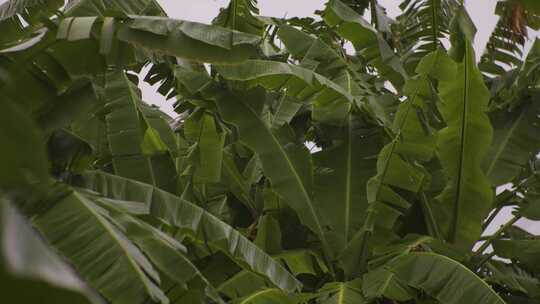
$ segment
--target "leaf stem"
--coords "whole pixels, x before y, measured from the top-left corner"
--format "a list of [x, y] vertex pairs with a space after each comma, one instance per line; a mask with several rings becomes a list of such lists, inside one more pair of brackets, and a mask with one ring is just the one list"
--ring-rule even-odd
[[426, 194], [422, 191], [420, 195], [421, 208], [422, 208], [426, 223], [430, 235], [438, 239], [442, 239], [442, 235], [441, 234], [430, 205], [429, 204]]
[[496, 217], [502, 209], [502, 206], [499, 206], [494, 210], [488, 218], [482, 225], [482, 230], [484, 231], [491, 223]]
[[479, 269], [494, 256], [496, 255], [495, 251], [492, 252], [487, 255], [480, 261], [476, 267], [478, 268], [476, 269]]
[[472, 257], [475, 257], [481, 254], [490, 246], [492, 242], [501, 236], [504, 231], [515, 223], [520, 219], [521, 219], [521, 216], [514, 216], [514, 217], [510, 219], [507, 223], [502, 226], [481, 245], [478, 250], [473, 253]]
[[376, 0], [370, 0], [371, 17], [371, 21], [375, 28], [378, 29], [379, 27], [378, 17], [377, 12], [377, 6], [376, 8], [377, 3]]

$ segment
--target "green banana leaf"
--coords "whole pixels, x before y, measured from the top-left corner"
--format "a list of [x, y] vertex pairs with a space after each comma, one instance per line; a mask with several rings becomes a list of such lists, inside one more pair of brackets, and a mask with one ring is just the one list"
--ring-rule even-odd
[[141, 108], [143, 103], [140, 97], [140, 90], [122, 73], [108, 74], [105, 90], [110, 111], [106, 116], [107, 134], [112, 155], [113, 164], [116, 174], [124, 177], [131, 178], [144, 182], [150, 183], [157, 187], [164, 189], [170, 192], [175, 192], [176, 180], [176, 172], [171, 153], [161, 139], [160, 135], [149, 123]]
[[483, 166], [487, 175], [493, 186], [498, 186], [512, 181], [527, 164], [533, 155], [537, 153], [540, 148], [540, 133], [538, 112], [532, 104], [527, 104], [520, 107], [511, 113], [504, 111], [499, 111], [491, 114], [491, 121], [494, 128], [494, 139], [491, 147], [484, 161]]
[[221, 284], [218, 288], [219, 292], [223, 294], [232, 299], [243, 298], [260, 290], [265, 289], [271, 288], [271, 285], [262, 278], [252, 272], [244, 270], [238, 273], [226, 281]]
[[5, 2], [0, 5], [0, 21], [10, 18], [18, 14], [22, 14], [37, 8], [42, 10], [45, 9], [52, 11], [61, 7], [63, 1], [48, 1], [45, 3], [40, 0], [10, 0]]
[[16, 299], [17, 303], [30, 304], [46, 300], [56, 303], [96, 303], [105, 303], [95, 291], [91, 290], [64, 261], [45, 244], [25, 220], [7, 200], [0, 199], [0, 238], [2, 246], [0, 246], [0, 283], [3, 287], [3, 296], [7, 299]]
[[[128, 238], [140, 248], [160, 273], [161, 280], [168, 279], [175, 283], [180, 289], [184, 289], [186, 284], [193, 280], [198, 279], [203, 283], [204, 287], [209, 289], [208, 295], [217, 301], [222, 302], [217, 293], [217, 291], [208, 280], [186, 256], [187, 250], [180, 242], [148, 224], [122, 212], [114, 200], [102, 199], [98, 197], [96, 202], [111, 210], [111, 216], [117, 224], [123, 228]], [[163, 288], [170, 300], [172, 287]]]
[[354, 97], [345, 89], [327, 78], [310, 70], [294, 65], [281, 62], [262, 60], [248, 60], [240, 64], [215, 66], [221, 75], [227, 79], [231, 80], [246, 81], [252, 86], [260, 85], [269, 90], [275, 90], [286, 89], [286, 94], [303, 102], [313, 104], [314, 111], [313, 118], [319, 121], [326, 122], [333, 124], [341, 125], [346, 117], [354, 101]]
[[64, 9], [66, 15], [71, 17], [92, 16], [104, 16], [111, 12], [120, 12], [127, 15], [161, 16], [166, 16], [165, 12], [158, 2], [159, 1], [153, 0], [123, 1], [119, 0], [98, 1], [97, 0], [68, 0]]
[[289, 295], [278, 289], [263, 289], [252, 294], [244, 298], [234, 302], [236, 304], [294, 304], [298, 302], [293, 295]]
[[505, 301], [488, 285], [479, 277], [463, 265], [445, 256], [432, 253], [410, 253], [398, 257], [385, 265], [386, 269], [396, 274], [398, 278], [412, 287], [420, 289], [438, 301], [442, 304], [463, 304], [467, 303], [490, 304], [505, 304]]
[[160, 278], [157, 272], [145, 256], [112, 221], [107, 211], [80, 193], [68, 189], [68, 193], [62, 195], [58, 198], [50, 198], [48, 203], [52, 205], [49, 209], [33, 218], [33, 224], [38, 230], [51, 244], [55, 248], [67, 258], [79, 274], [106, 298], [113, 303], [141, 303], [148, 298], [155, 302], [164, 303], [169, 302], [163, 291], [159, 288]]
[[487, 268], [494, 273], [491, 277], [487, 279], [489, 283], [500, 286], [504, 286], [515, 291], [530, 295], [530, 297], [536, 299], [540, 298], [540, 281], [535, 277], [526, 271], [514, 265], [507, 265], [506, 263], [497, 261], [490, 261]]
[[213, 20], [213, 24], [242, 32], [262, 36], [264, 27], [262, 22], [253, 15], [259, 15], [259, 10], [257, 7], [257, 0], [231, 0], [226, 9], [221, 10], [218, 16]]
[[437, 198], [438, 202], [433, 204], [436, 219], [445, 238], [464, 250], [469, 250], [480, 236], [482, 221], [488, 214], [492, 205], [493, 194], [489, 182], [481, 168], [482, 159], [488, 150], [492, 139], [492, 128], [486, 113], [489, 97], [489, 93], [484, 83], [482, 76], [475, 63], [475, 56], [470, 42], [466, 42], [466, 52], [463, 62], [458, 65], [457, 79], [439, 82], [439, 94], [442, 101], [439, 107], [447, 126], [439, 132], [437, 146], [439, 153], [439, 157], [448, 177], [448, 182], [444, 190]]
[[[41, 17], [51, 17], [64, 3], [64, 1], [58, 0], [45, 1], [39, 0], [7, 0], [0, 4], [0, 29], [2, 33], [0, 37], [0, 49], [12, 48], [15, 44], [19, 44], [23, 41], [31, 44], [37, 40], [30, 38], [36, 29], [42, 21]], [[38, 35], [38, 41], [43, 35]]]
[[396, 301], [403, 302], [412, 300], [414, 298], [414, 294], [410, 288], [403, 282], [399, 280], [395, 274], [385, 268], [381, 267], [364, 275], [362, 279], [363, 281], [362, 288], [363, 294], [367, 299], [384, 298], [390, 299]]
[[368, 303], [363, 296], [362, 291], [362, 280], [353, 280], [355, 281], [343, 282], [334, 282], [325, 284], [318, 292], [318, 300], [323, 304], [359, 304]]
[[278, 128], [286, 124], [289, 124], [296, 115], [301, 108], [302, 104], [293, 98], [285, 95], [279, 100], [277, 104], [271, 120], [271, 124], [274, 128]]
[[45, 149], [45, 141], [40, 131], [30, 117], [13, 103], [5, 97], [0, 97], [0, 102], [2, 106], [5, 117], [0, 120], [0, 140], [3, 144], [2, 155], [0, 162], [0, 167], [3, 168], [0, 172], [0, 189], [8, 193], [12, 191], [25, 192], [29, 189], [43, 193], [47, 191], [47, 185], [49, 177], [49, 161]]
[[358, 74], [357, 69], [332, 47], [327, 44], [323, 41], [303, 32], [289, 25], [280, 25], [277, 35], [294, 58], [300, 60], [300, 66], [311, 68], [318, 73], [330, 79], [346, 89], [354, 96], [367, 96], [373, 93], [373, 85], [369, 83]]
[[540, 268], [539, 259], [540, 245], [540, 241], [536, 240], [495, 240], [493, 243], [493, 248], [497, 255], [501, 257], [519, 261], [522, 265], [523, 268], [529, 269], [533, 271], [538, 271]]
[[255, 56], [260, 37], [227, 29], [220, 27], [162, 17], [131, 16], [126, 22], [117, 23], [118, 30], [117, 36], [120, 41], [128, 42], [136, 48], [140, 48], [152, 52], [169, 55], [202, 62], [225, 63], [241, 62], [251, 57]]
[[363, 136], [354, 132], [354, 122], [351, 117], [345, 128], [343, 143], [331, 149], [325, 149], [320, 152], [313, 154], [313, 161], [317, 170], [315, 176], [315, 190], [316, 206], [324, 216], [331, 230], [328, 234], [332, 247], [333, 256], [338, 256], [344, 249], [348, 243], [363, 225], [368, 206], [366, 184], [369, 179], [376, 174], [376, 165], [373, 159], [379, 151], [382, 144], [376, 136]]
[[240, 140], [254, 151], [259, 157], [262, 163], [263, 170], [272, 183], [273, 188], [296, 212], [303, 223], [308, 227], [320, 238], [325, 254], [329, 256], [330, 251], [330, 244], [327, 239], [326, 232], [323, 228], [323, 217], [313, 198], [313, 171], [310, 152], [304, 147], [296, 145], [290, 141], [287, 126], [277, 130], [272, 130], [250, 105], [249, 100], [245, 100], [243, 95], [233, 95], [221, 99], [217, 101], [218, 108], [224, 119], [237, 127], [240, 134]]
[[168, 225], [179, 229], [179, 237], [183, 237], [187, 234], [196, 240], [217, 249], [228, 255], [234, 260], [248, 269], [268, 278], [273, 284], [286, 291], [291, 291], [299, 289], [301, 284], [278, 263], [237, 231], [208, 212], [193, 204], [173, 195], [147, 184], [96, 171], [84, 173], [83, 186], [112, 199], [116, 199], [117, 206], [122, 206], [122, 201], [128, 202], [124, 211], [140, 215], [149, 215]]

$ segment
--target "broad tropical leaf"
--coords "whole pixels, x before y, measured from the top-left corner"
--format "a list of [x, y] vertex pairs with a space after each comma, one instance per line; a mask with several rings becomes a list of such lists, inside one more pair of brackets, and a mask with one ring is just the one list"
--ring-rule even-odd
[[376, 174], [376, 165], [372, 160], [377, 154], [381, 145], [376, 136], [367, 136], [355, 130], [355, 123], [351, 118], [345, 128], [342, 143], [331, 149], [326, 149], [313, 155], [313, 161], [317, 170], [315, 176], [315, 194], [317, 205], [321, 213], [325, 215], [326, 221], [332, 230], [328, 234], [332, 247], [332, 251], [336, 257], [340, 254], [363, 224], [365, 220], [365, 215], [368, 207], [367, 194], [365, 185], [369, 179]]
[[290, 140], [290, 135], [286, 126], [278, 130], [272, 130], [261, 118], [254, 109], [247, 104], [242, 95], [232, 95], [217, 101], [220, 112], [225, 120], [235, 125], [239, 131], [241, 141], [257, 153], [262, 162], [263, 170], [270, 180], [275, 191], [283, 197], [287, 203], [296, 211], [302, 222], [314, 232], [321, 240], [325, 254], [330, 255], [330, 244], [327, 239], [326, 232], [323, 228], [323, 219], [319, 210], [315, 205], [313, 197], [313, 171], [311, 157], [308, 150], [304, 147], [296, 145]]
[[145, 115], [146, 111], [142, 102], [138, 88], [122, 73], [108, 75], [106, 89], [108, 107], [112, 108], [106, 116], [107, 134], [111, 150], [113, 163], [116, 174], [148, 183], [171, 192], [175, 192], [176, 178], [176, 172], [171, 153], [161, 139], [160, 135], [150, 124]]
[[99, 296], [87, 286], [61, 258], [48, 247], [32, 229], [22, 216], [17, 212], [10, 202], [0, 199], [0, 237], [2, 245], [0, 249], [0, 258], [2, 262], [0, 268], [0, 281], [3, 286], [10, 286], [2, 291], [5, 298], [16, 299], [21, 303], [34, 303], [46, 299], [55, 303], [103, 303]]
[[540, 298], [540, 283], [537, 278], [531, 275], [531, 274], [515, 265], [508, 265], [502, 262], [495, 261], [491, 261], [487, 266], [489, 270], [493, 272], [493, 276], [488, 279], [489, 282], [501, 286], [506, 286], [511, 289], [525, 294], [529, 294], [532, 298]]
[[248, 296], [242, 299], [238, 300], [237, 304], [294, 304], [299, 302], [293, 297], [295, 296], [288, 295], [282, 291], [278, 289], [263, 289]]
[[399, 257], [387, 264], [385, 268], [394, 273], [403, 281], [412, 287], [420, 289], [443, 304], [463, 304], [468, 303], [505, 304], [505, 301], [488, 285], [479, 277], [464, 266], [444, 256], [431, 253], [410, 253]]
[[491, 148], [484, 162], [485, 171], [493, 186], [501, 185], [512, 181], [520, 172], [531, 158], [540, 148], [540, 134], [538, 113], [534, 106], [525, 104], [511, 113], [505, 111], [501, 111], [493, 113], [491, 122], [494, 127], [494, 140]]
[[329, 283], [322, 287], [318, 292], [319, 296], [318, 296], [320, 303], [327, 304], [357, 304], [368, 303], [362, 294], [362, 281], [358, 280], [353, 281], [345, 282], [339, 282]]
[[134, 202], [134, 206], [137, 206], [134, 213], [140, 215], [150, 215], [172, 227], [180, 229], [178, 237], [182, 238], [188, 235], [200, 242], [211, 246], [225, 253], [242, 265], [246, 265], [248, 269], [267, 277], [275, 285], [286, 291], [292, 291], [301, 287], [300, 283], [280, 265], [236, 230], [203, 209], [178, 197], [156, 188], [150, 185], [100, 172], [90, 172], [85, 174], [83, 183], [86, 188], [93, 190], [106, 197], [123, 201]]
[[300, 65], [309, 68], [339, 84], [341, 87], [346, 88], [349, 93], [354, 96], [366, 96], [372, 94], [372, 85], [358, 73], [358, 67], [355, 67], [343, 54], [339, 54], [334, 48], [323, 41], [305, 33], [291, 26], [285, 25], [280, 25], [277, 34], [278, 36], [292, 56], [300, 61]]
[[261, 60], [250, 60], [237, 65], [218, 66], [217, 69], [221, 75], [227, 79], [233, 80], [246, 81], [252, 86], [259, 85], [271, 90], [278, 90], [285, 89], [286, 94], [306, 103], [312, 103], [314, 108], [313, 117], [318, 120], [338, 125], [342, 124], [350, 108], [354, 102], [353, 96], [345, 89], [323, 76], [310, 70], [297, 66], [281, 62]]
[[[438, 50], [425, 57], [418, 66], [417, 71], [420, 75], [407, 81], [404, 87], [404, 91], [409, 98], [400, 104], [392, 125], [393, 137], [390, 142], [381, 149], [378, 156], [376, 166], [376, 172], [366, 184], [366, 191], [368, 206], [366, 210], [365, 220], [361, 230], [356, 234], [341, 258], [344, 264], [347, 273], [361, 267], [366, 267], [366, 258], [369, 254], [368, 245], [371, 236], [377, 228], [381, 228], [391, 230], [395, 224], [396, 219], [402, 214], [402, 210], [409, 208], [410, 204], [392, 188], [396, 188], [416, 193], [422, 190], [426, 183], [426, 177], [421, 167], [416, 163], [411, 161], [423, 162], [428, 161], [434, 156], [435, 137], [430, 131], [428, 126], [424, 126], [419, 116], [426, 112], [427, 104], [432, 94], [427, 76], [429, 75], [435, 78], [447, 79], [451, 77], [452, 69], [448, 62], [448, 58]], [[437, 226], [431, 219], [431, 207], [424, 203], [424, 214], [429, 231], [436, 235], [438, 230]], [[438, 69], [445, 72], [443, 77], [432, 72]]]
[[540, 269], [539, 262], [538, 258], [540, 249], [540, 242], [537, 240], [497, 240], [493, 243], [493, 247], [498, 256], [519, 261], [522, 265], [523, 268], [532, 270], [533, 271], [537, 271]]
[[166, 16], [166, 13], [156, 0], [143, 0], [131, 1], [111, 0], [107, 1], [87, 0], [68, 0], [64, 9], [66, 15], [79, 17], [84, 16], [103, 16], [113, 11], [120, 12], [126, 15], [162, 16]]
[[35, 217], [33, 221], [34, 226], [46, 237], [48, 241], [72, 263], [79, 274], [112, 303], [141, 303], [148, 298], [155, 302], [164, 303], [169, 302], [164, 293], [159, 287], [160, 277], [150, 262], [144, 255], [111, 221], [110, 216], [107, 211], [80, 193], [68, 189], [68, 193], [47, 203], [52, 205], [49, 209]]
[[0, 189], [9, 193], [11, 191], [24, 192], [28, 194], [27, 190], [32, 189], [45, 192], [49, 176], [48, 172], [49, 164], [46, 154], [43, 137], [34, 122], [19, 108], [5, 97], [1, 97], [0, 102], [6, 117], [0, 120], [0, 141], [5, 146], [2, 150], [2, 157], [0, 161], [0, 166], [5, 169], [0, 171]]
[[[538, 304], [540, 294], [537, 241], [540, 237], [521, 228], [519, 219], [540, 220], [538, 105], [540, 74], [540, 42], [535, 42], [524, 60], [522, 51], [529, 29], [540, 29], [540, 7], [535, 0], [499, 0], [495, 14], [501, 17], [478, 68], [472, 47], [476, 29], [461, 0], [409, 0], [393, 1], [361, 0], [329, 0], [315, 16], [278, 18], [258, 16], [258, 0], [228, 0], [211, 25], [168, 18], [157, 0], [50, 0], [0, 0], [0, 143], [0, 275], [2, 290], [15, 303], [53, 301], [57, 303], [245, 303], [277, 304], [422, 303]], [[138, 79], [143, 79], [173, 106], [174, 115], [142, 102]], [[514, 217], [494, 232], [489, 232], [514, 207]], [[394, 21], [387, 14], [401, 7], [403, 13]], [[34, 233], [44, 239], [36, 248]], [[25, 219], [33, 224], [34, 232], [27, 229]], [[492, 199], [501, 184], [506, 189]], [[49, 249], [63, 258], [60, 262]]]
[[138, 48], [142, 48], [148, 51], [204, 62], [227, 63], [244, 61], [256, 54], [256, 46], [260, 41], [260, 37], [253, 35], [230, 30], [216, 26], [211, 26], [199, 23], [178, 20], [161, 17], [132, 16], [127, 22], [118, 24], [118, 39], [129, 43]]
[[265, 289], [271, 288], [271, 285], [264, 280], [264, 279], [250, 271], [241, 271], [223, 283], [218, 287], [219, 292], [224, 293], [228, 298], [234, 299], [243, 298], [258, 291]]
[[[178, 241], [150, 225], [122, 212], [122, 207], [126, 207], [122, 201], [119, 206], [117, 201], [97, 197], [98, 204], [102, 205], [111, 210], [111, 216], [117, 224], [123, 228], [128, 238], [141, 249], [159, 272], [162, 280], [168, 279], [177, 285], [176, 289], [183, 289], [187, 293], [186, 285], [195, 280], [199, 280], [203, 283], [204, 287], [209, 289], [208, 295], [216, 301], [221, 302], [216, 290], [207, 279], [187, 257], [187, 249]], [[167, 297], [172, 300], [170, 295], [173, 287], [169, 286], [162, 288], [166, 293]]]
[[254, 16], [259, 14], [259, 10], [257, 7], [257, 0], [230, 0], [229, 4], [226, 8], [221, 10], [219, 15], [213, 20], [213, 24], [239, 31], [256, 35], [262, 35], [264, 27], [263, 28], [263, 23]]
[[483, 82], [482, 76], [475, 64], [474, 52], [470, 43], [466, 41], [464, 61], [458, 65], [457, 79], [446, 81], [440, 81], [439, 86], [441, 102], [439, 107], [447, 126], [439, 132], [437, 145], [441, 162], [449, 179], [447, 185], [434, 206], [436, 213], [436, 218], [446, 239], [464, 249], [469, 249], [481, 234], [481, 222], [487, 215], [491, 207], [493, 194], [489, 182], [482, 170], [481, 165], [482, 160], [488, 149], [492, 138], [492, 127], [485, 112], [489, 98], [489, 93]]
[[413, 298], [414, 294], [408, 287], [405, 282], [400, 281], [394, 273], [382, 267], [381, 268], [368, 272], [363, 278], [362, 290], [365, 297], [369, 299], [380, 298], [385, 298], [397, 301], [408, 301]]

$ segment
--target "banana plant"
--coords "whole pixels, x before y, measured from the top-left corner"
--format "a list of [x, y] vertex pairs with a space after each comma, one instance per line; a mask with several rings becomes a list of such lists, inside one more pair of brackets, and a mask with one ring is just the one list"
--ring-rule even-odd
[[[475, 25], [461, 0], [413, 0], [395, 1], [402, 13], [393, 20], [377, 0], [328, 0], [316, 18], [273, 18], [261, 16], [255, 0], [230, 0], [209, 25], [170, 18], [157, 0], [117, 1], [72, 0], [62, 1], [10, 0], [0, 5], [0, 105], [3, 111], [0, 121], [0, 280], [4, 297], [17, 303], [171, 303], [314, 304], [339, 303], [466, 304], [540, 303], [540, 236], [519, 227], [520, 219], [540, 221], [540, 109], [539, 104], [540, 42], [527, 33], [539, 27], [540, 7], [532, 0], [499, 0], [494, 14], [500, 18], [479, 63], [475, 54]], [[141, 82], [156, 85], [175, 111], [166, 113], [143, 98]], [[512, 215], [501, 223], [501, 214], [510, 208]]]

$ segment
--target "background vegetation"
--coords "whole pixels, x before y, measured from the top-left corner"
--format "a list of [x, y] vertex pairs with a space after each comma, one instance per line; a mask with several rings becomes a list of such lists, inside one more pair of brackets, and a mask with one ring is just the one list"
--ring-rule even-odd
[[[209, 25], [170, 19], [155, 0], [108, 1], [82, 0], [63, 1], [11, 0], [0, 6], [0, 143], [0, 280], [3, 300], [15, 303], [281, 303], [449, 303], [540, 303], [540, 239], [514, 225], [519, 218], [540, 220], [540, 186], [537, 155], [540, 149], [538, 87], [540, 44], [537, 40], [527, 54], [522, 53], [529, 28], [540, 29], [540, 4], [534, 0], [498, 1], [499, 21], [478, 64], [472, 44], [476, 28], [460, 0], [405, 0], [400, 3], [402, 14], [393, 21], [375, 0], [331, 0], [311, 18], [276, 19], [258, 16], [256, 0], [232, 0]], [[176, 120], [142, 101], [138, 82], [159, 83], [159, 92], [175, 103]], [[483, 233], [502, 208], [514, 206], [514, 216], [491, 236]], [[147, 76], [140, 80], [138, 74], [145, 65], [152, 65]], [[344, 47], [349, 41], [356, 49], [352, 55]]]

